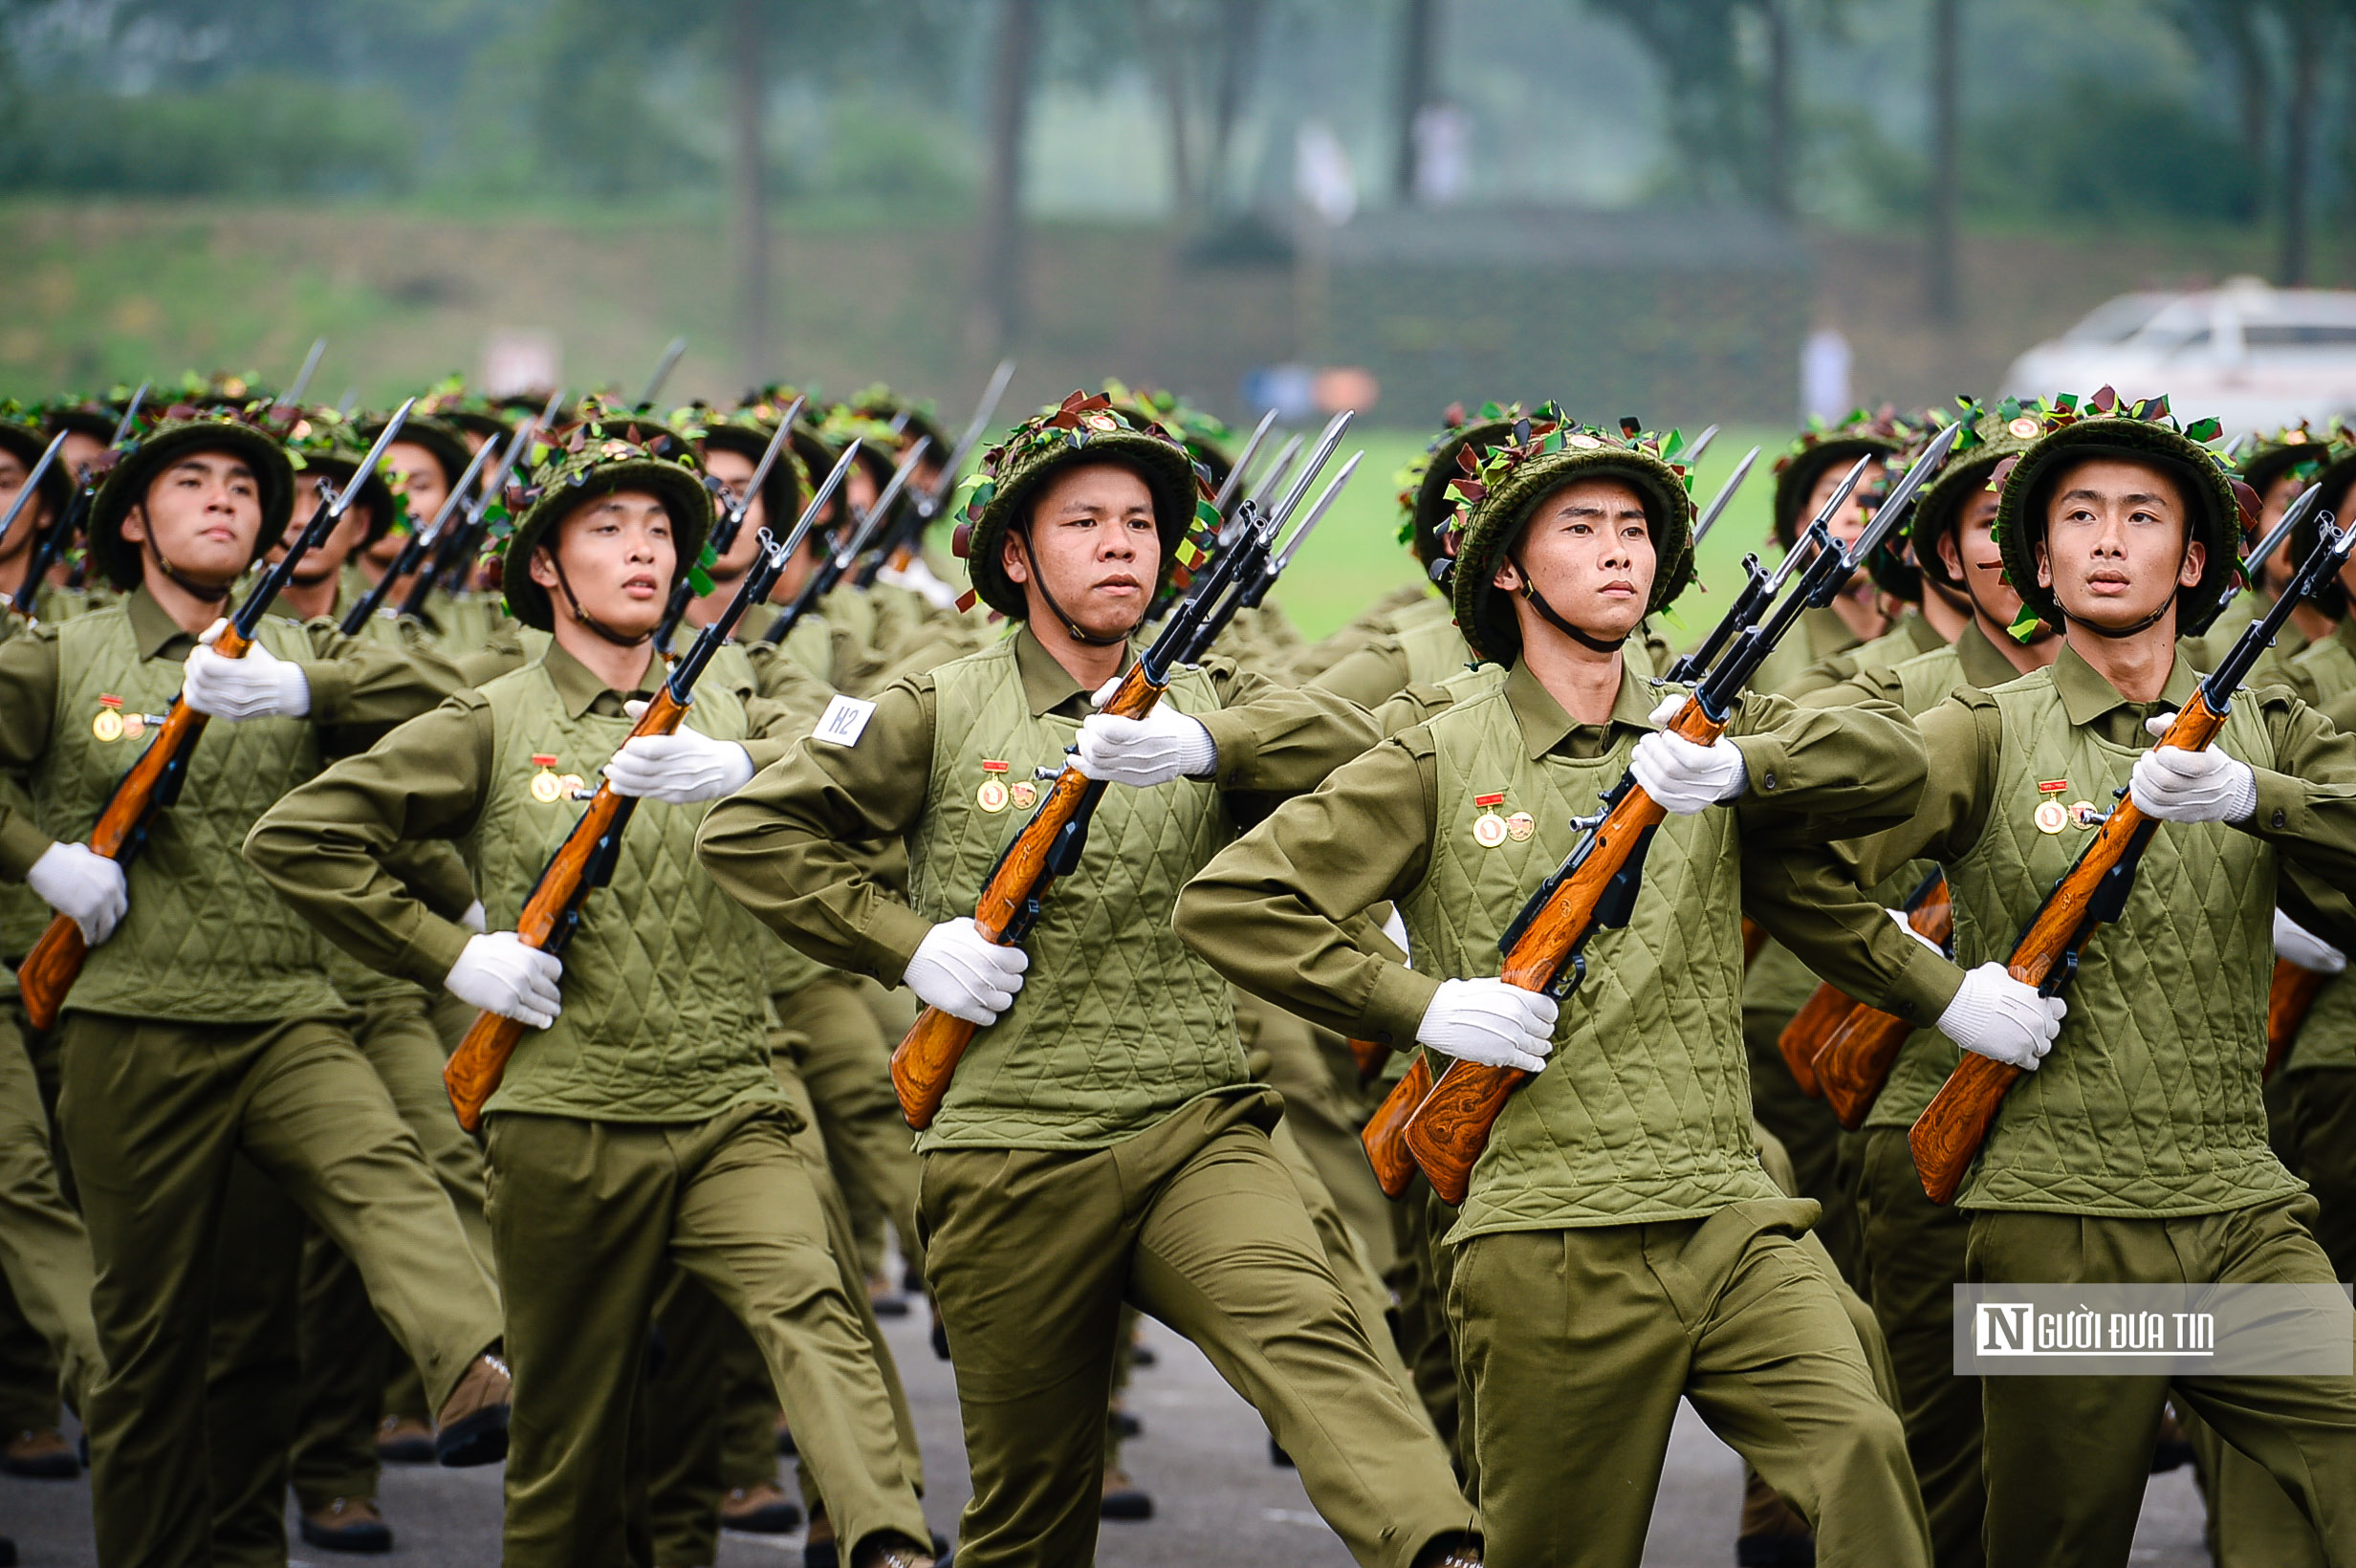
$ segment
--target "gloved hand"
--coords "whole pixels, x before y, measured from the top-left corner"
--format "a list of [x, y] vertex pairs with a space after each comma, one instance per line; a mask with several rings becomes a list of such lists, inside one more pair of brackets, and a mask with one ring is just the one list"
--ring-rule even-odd
[[[1097, 712], [1082, 723], [1078, 740], [1078, 765], [1086, 778], [1150, 788], [1182, 777], [1208, 774], [1217, 766], [1217, 748], [1203, 724], [1179, 712], [1171, 703], [1163, 700], [1139, 720]], [[1091, 699], [1099, 708], [1111, 698], [1119, 684], [1118, 678], [1102, 686]]]
[[478, 899], [470, 904], [459, 918], [458, 924], [478, 934], [488, 932], [487, 911], [482, 901]]
[[920, 944], [905, 973], [905, 983], [925, 1003], [951, 1015], [981, 1026], [989, 1026], [1011, 1006], [1028, 965], [1028, 956], [1017, 947], [993, 943], [982, 935], [972, 918], [962, 918], [935, 925]]
[[561, 1010], [559, 984], [563, 967], [558, 957], [524, 944], [514, 931], [501, 931], [471, 936], [444, 980], [445, 988], [458, 998], [484, 1011], [542, 1030], [551, 1026]]
[[2342, 951], [2306, 929], [2278, 909], [2274, 916], [2274, 941], [2278, 957], [2304, 969], [2324, 974], [2339, 974], [2346, 969], [2346, 957]]
[[127, 911], [127, 890], [123, 868], [115, 860], [97, 853], [84, 844], [57, 841], [43, 853], [26, 873], [26, 883], [47, 904], [77, 924], [87, 946], [94, 947], [105, 942]]
[[2062, 999], [2040, 997], [2035, 988], [2012, 978], [2002, 964], [1991, 960], [1967, 972], [1962, 986], [1938, 1019], [1937, 1029], [1964, 1049], [2024, 1071], [2036, 1071], [2057, 1036], [2067, 1007]]
[[[1739, 749], [1723, 737], [1710, 747], [1697, 746], [1664, 730], [1640, 739], [1630, 759], [1630, 770], [1647, 794], [1673, 815], [1693, 815], [1712, 805], [1737, 798], [1747, 787], [1747, 769]], [[1690, 699], [1682, 694], [1667, 698], [1649, 715], [1654, 725], [1667, 725]]]
[[231, 659], [216, 653], [212, 646], [229, 623], [224, 620], [213, 622], [199, 638], [199, 647], [191, 651], [185, 667], [182, 700], [197, 711], [230, 722], [266, 717], [298, 718], [309, 714], [311, 692], [299, 664], [277, 658], [257, 642], [250, 645], [242, 657]]
[[[671, 734], [640, 736], [627, 740], [602, 771], [615, 793], [680, 805], [708, 800], [734, 793], [752, 780], [755, 770], [743, 745], [709, 738], [684, 725]], [[633, 720], [642, 715], [646, 705], [640, 700], [624, 704], [625, 711]]]
[[[2158, 746], [2139, 756], [2131, 774], [2129, 795], [2141, 812], [2162, 820], [2184, 823], [2245, 821], [2257, 811], [2257, 789], [2254, 770], [2213, 745], [2197, 751], [2171, 746]], [[2154, 736], [2164, 735], [2176, 716], [2172, 713], [2152, 716], [2145, 726]]]
[[1934, 953], [1945, 956], [1945, 950], [1941, 945], [1914, 928], [1910, 924], [1906, 910], [1888, 908], [1887, 912], [1901, 931]]
[[1513, 986], [1498, 978], [1443, 980], [1417, 1029], [1417, 1040], [1447, 1055], [1486, 1066], [1514, 1068], [1533, 1074], [1542, 1069], [1552, 1047], [1552, 1032], [1560, 1011], [1550, 996]]

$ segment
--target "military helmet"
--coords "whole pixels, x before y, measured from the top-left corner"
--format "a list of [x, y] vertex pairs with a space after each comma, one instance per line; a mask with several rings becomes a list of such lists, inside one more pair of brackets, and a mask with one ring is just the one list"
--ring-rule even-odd
[[[44, 427], [39, 410], [21, 408], [12, 402], [0, 403], [0, 446], [18, 457], [29, 474], [55, 438], [55, 432]], [[61, 455], [42, 477], [40, 492], [48, 503], [53, 520], [62, 514], [72, 496], [75, 480]]]
[[[295, 468], [306, 478], [324, 478], [340, 490], [352, 482], [373, 441], [373, 433], [356, 425], [332, 407], [292, 409], [281, 406], [273, 410], [273, 420], [283, 422], [283, 443]], [[398, 496], [381, 458], [377, 468], [360, 479], [360, 490], [353, 505], [367, 509], [369, 527], [365, 544], [372, 545], [386, 535], [397, 521], [410, 527], [404, 501]], [[405, 421], [401, 435], [406, 439], [411, 425]]]
[[2225, 460], [2202, 445], [2218, 435], [2218, 422], [2209, 418], [2180, 429], [2163, 397], [2127, 403], [2107, 386], [2083, 401], [2067, 394], [2024, 408], [2008, 428], [2018, 435], [2033, 422], [2038, 431], [2022, 452], [2001, 460], [1996, 481], [2003, 486], [1996, 534], [2010, 580], [2030, 614], [2059, 628], [2065, 618], [2051, 590], [2039, 584], [2034, 549], [2046, 532], [2045, 495], [2057, 474], [2078, 460], [2108, 457], [2156, 465], [2178, 479], [2188, 515], [2188, 539], [2203, 542], [2207, 554], [2200, 582], [2177, 597], [2179, 631], [2192, 636], [2211, 622], [2225, 603], [2239, 569], [2239, 544], [2257, 509], [2255, 494], [2232, 478]]
[[1547, 419], [1527, 415], [1520, 403], [1501, 403], [1492, 401], [1469, 416], [1462, 403], [1451, 404], [1444, 413], [1442, 428], [1422, 453], [1408, 462], [1394, 477], [1400, 512], [1397, 535], [1429, 572], [1448, 558], [1439, 537], [1453, 510], [1455, 496], [1450, 486], [1459, 475], [1459, 454], [1467, 448], [1497, 445], [1509, 440], [1517, 423], [1530, 418], [1535, 434], [1553, 427]]
[[116, 589], [128, 593], [143, 580], [140, 545], [123, 538], [120, 528], [130, 508], [144, 503], [151, 483], [180, 457], [206, 450], [228, 451], [245, 459], [255, 477], [262, 514], [249, 567], [282, 540], [293, 509], [296, 489], [294, 466], [276, 431], [261, 421], [267, 405], [234, 408], [176, 403], [164, 409], [154, 422], [96, 460], [105, 476], [90, 508], [89, 547], [91, 557]]
[[[716, 447], [739, 453], [757, 468], [775, 432], [775, 413], [765, 416], [750, 408], [726, 413], [700, 402], [674, 411], [671, 420], [673, 429], [707, 451]], [[813, 476], [806, 464], [797, 430], [789, 434], [761, 487], [766, 524], [781, 539], [813, 491]]]
[[968, 609], [976, 599], [1012, 620], [1028, 615], [1025, 594], [1004, 572], [1001, 547], [1009, 529], [1028, 523], [1030, 509], [1044, 484], [1058, 473], [1085, 464], [1111, 461], [1139, 472], [1152, 493], [1162, 555], [1157, 593], [1185, 577], [1201, 558], [1204, 541], [1216, 534], [1219, 520], [1211, 506], [1208, 477], [1174, 435], [1157, 424], [1140, 425], [1123, 415], [1103, 394], [1076, 390], [1059, 404], [1015, 425], [964, 482], [952, 550], [966, 564], [972, 587], [959, 604]]
[[[1817, 483], [1828, 469], [1845, 470], [1861, 457], [1878, 454], [1885, 468], [1914, 442], [1918, 433], [1888, 407], [1876, 411], [1855, 410], [1835, 425], [1816, 418], [1776, 461], [1772, 519], [1777, 543], [1789, 552], [1806, 519], [1802, 515]], [[1887, 482], [1869, 464], [1860, 489]]]
[[1644, 504], [1657, 557], [1647, 615], [1671, 602], [1693, 578], [1692, 509], [1689, 470], [1674, 455], [1683, 449], [1681, 437], [1646, 432], [1631, 419], [1616, 432], [1568, 423], [1551, 403], [1529, 417], [1516, 420], [1494, 445], [1455, 442], [1455, 472], [1444, 481], [1453, 507], [1439, 534], [1456, 623], [1478, 659], [1505, 664], [1520, 654], [1520, 629], [1508, 601], [1494, 586], [1495, 572], [1540, 501], [1570, 483], [1586, 478], [1611, 478], [1629, 484]]
[[1156, 388], [1132, 388], [1118, 380], [1107, 379], [1100, 388], [1119, 411], [1138, 425], [1158, 425], [1177, 438], [1206, 473], [1214, 493], [1225, 485], [1238, 453], [1236, 432], [1218, 418], [1173, 392]]
[[1958, 400], [1966, 425], [1942, 469], [1920, 490], [1909, 526], [1914, 561], [1926, 578], [1957, 595], [1967, 595], [1966, 584], [1947, 570], [1936, 542], [1957, 524], [1972, 494], [1999, 490], [1995, 473], [2004, 459], [2025, 451], [2042, 428], [2037, 420], [2026, 415], [2018, 400], [2008, 399], [1991, 410], [1966, 400]]

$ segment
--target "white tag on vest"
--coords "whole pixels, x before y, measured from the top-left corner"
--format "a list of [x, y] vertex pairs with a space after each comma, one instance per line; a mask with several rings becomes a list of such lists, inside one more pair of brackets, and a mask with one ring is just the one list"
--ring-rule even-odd
[[856, 744], [876, 708], [874, 702], [838, 694], [831, 701], [813, 732], [813, 738], [847, 748]]

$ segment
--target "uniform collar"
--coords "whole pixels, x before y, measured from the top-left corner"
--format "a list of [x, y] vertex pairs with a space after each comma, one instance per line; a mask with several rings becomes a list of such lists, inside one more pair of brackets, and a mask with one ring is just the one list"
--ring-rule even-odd
[[1909, 609], [1902, 614], [1892, 631], [1904, 631], [1917, 654], [1932, 652], [1946, 644], [1929, 620], [1919, 609]]
[[1967, 624], [1953, 645], [1963, 682], [1983, 690], [2019, 678], [2020, 673], [1974, 620]]
[[[2084, 727], [2119, 708], [2138, 709], [2150, 706], [2128, 701], [2066, 642], [2052, 669], [2054, 683], [2072, 726]], [[2180, 709], [2196, 689], [2195, 676], [2178, 649], [2158, 706]]]
[[628, 693], [614, 692], [574, 656], [552, 641], [542, 661], [568, 716], [578, 720], [597, 708], [610, 709], [603, 716], [622, 717], [622, 703], [626, 699], [650, 699], [663, 675], [664, 665], [649, 644], [647, 674], [636, 690]]
[[1808, 648], [1812, 660], [1822, 660], [1862, 645], [1862, 642], [1838, 612], [1828, 606], [1809, 607], [1801, 613], [1801, 623], [1808, 640]]
[[126, 614], [142, 658], [148, 660], [163, 658], [185, 659], [188, 650], [196, 645], [196, 639], [185, 631], [141, 584], [125, 596]]
[[1528, 755], [1533, 761], [1558, 749], [1574, 731], [1606, 730], [1613, 724], [1646, 731], [1653, 730], [1648, 714], [1658, 706], [1659, 695], [1624, 656], [1622, 682], [1607, 726], [1579, 726], [1522, 663], [1516, 662], [1508, 672], [1504, 687], [1505, 697], [1520, 730]]
[[[1014, 634], [1014, 655], [1032, 718], [1036, 718], [1066, 706], [1077, 696], [1084, 708], [1093, 692], [1081, 687], [1068, 670], [1060, 664], [1036, 638], [1026, 621]], [[1133, 651], [1124, 647], [1120, 668], [1124, 674], [1133, 661]]]

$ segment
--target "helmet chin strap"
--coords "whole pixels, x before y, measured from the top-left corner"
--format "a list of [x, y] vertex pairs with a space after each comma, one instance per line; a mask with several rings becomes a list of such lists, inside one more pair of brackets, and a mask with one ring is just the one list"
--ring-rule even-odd
[[1107, 636], [1087, 632], [1065, 611], [1047, 587], [1044, 575], [1038, 568], [1030, 544], [1027, 525], [1012, 535], [1020, 542], [1033, 583], [1040, 597], [1058, 619], [1068, 638], [1083, 645], [1101, 647], [1116, 646], [1126, 642], [1135, 629], [1135, 624], [1119, 633]]
[[603, 623], [584, 609], [578, 595], [572, 589], [555, 551], [547, 551], [546, 555], [570, 605], [573, 621], [602, 640], [618, 647], [632, 648], [644, 644], [649, 640], [646, 636], [632, 637], [623, 635]]
[[233, 582], [217, 586], [201, 583], [189, 577], [165, 557], [150, 533], [142, 540], [142, 548], [162, 575], [176, 587], [201, 602], [215, 603], [227, 600], [232, 590]]
[[1509, 554], [1507, 559], [1515, 568], [1521, 580], [1520, 596], [1543, 621], [1580, 644], [1599, 654], [1609, 654], [1622, 649], [1628, 634], [1610, 640], [1599, 639], [1570, 622], [1554, 609], [1537, 588], [1531, 575], [1516, 556]]

